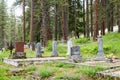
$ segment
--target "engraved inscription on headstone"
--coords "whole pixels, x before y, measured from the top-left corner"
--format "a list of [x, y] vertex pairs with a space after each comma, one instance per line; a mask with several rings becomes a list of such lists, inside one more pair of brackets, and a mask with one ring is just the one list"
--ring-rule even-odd
[[104, 54], [103, 45], [102, 37], [100, 35], [98, 38], [98, 53], [95, 59], [96, 60], [106, 60], [106, 58]]
[[80, 54], [80, 47], [78, 46], [74, 46], [72, 47], [71, 48], [71, 54], [70, 59], [75, 62], [79, 62], [82, 61], [82, 56]]
[[67, 53], [67, 55], [71, 55], [71, 53], [72, 41], [69, 40], [67, 43], [68, 48]]
[[36, 46], [36, 57], [42, 57], [42, 52], [41, 43], [37, 43]]
[[57, 47], [57, 41], [53, 41], [52, 46], [52, 57], [57, 57], [58, 56]]

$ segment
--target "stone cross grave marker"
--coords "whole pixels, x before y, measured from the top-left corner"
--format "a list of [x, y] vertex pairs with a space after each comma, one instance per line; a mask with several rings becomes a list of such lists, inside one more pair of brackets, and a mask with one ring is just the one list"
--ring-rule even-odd
[[72, 41], [70, 39], [67, 43], [68, 48], [67, 53], [68, 57], [69, 55], [70, 57], [71, 53]]
[[13, 53], [13, 57], [11, 57], [17, 59], [22, 58], [26, 58], [26, 53], [24, 51], [24, 42], [16, 42], [15, 45], [15, 52]]
[[82, 56], [80, 54], [80, 47], [78, 46], [75, 46], [71, 47], [71, 53], [70, 60], [72, 60], [74, 62], [81, 62], [82, 60]]
[[106, 60], [106, 58], [104, 54], [103, 45], [102, 37], [100, 36], [98, 36], [98, 52], [96, 57], [95, 60], [102, 61], [102, 60]]
[[42, 52], [41, 43], [37, 43], [36, 46], [36, 57], [42, 57]]
[[53, 41], [52, 46], [52, 57], [57, 57], [58, 56], [57, 47], [57, 41]]

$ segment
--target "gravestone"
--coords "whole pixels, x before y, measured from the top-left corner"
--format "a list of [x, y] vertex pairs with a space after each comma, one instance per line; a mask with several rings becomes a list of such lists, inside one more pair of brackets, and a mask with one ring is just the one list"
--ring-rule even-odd
[[67, 56], [68, 54], [70, 57], [71, 53], [72, 41], [70, 39], [67, 43], [68, 48], [67, 52]]
[[13, 54], [12, 58], [16, 59], [25, 58], [26, 58], [26, 53], [24, 51], [24, 42], [16, 42], [15, 45], [15, 52]]
[[36, 57], [42, 57], [42, 52], [41, 43], [37, 43], [36, 46]]
[[99, 36], [98, 37], [98, 52], [96, 58], [93, 60], [103, 61], [101, 60], [106, 60], [106, 58], [104, 54], [103, 45], [103, 43], [101, 35]]
[[30, 43], [30, 49], [33, 51], [35, 51], [35, 43]]
[[52, 46], [52, 57], [57, 57], [58, 56], [57, 47], [57, 41], [53, 41]]
[[82, 56], [80, 54], [80, 47], [78, 46], [75, 46], [71, 47], [71, 53], [70, 60], [72, 60], [74, 62], [81, 62], [82, 60]]

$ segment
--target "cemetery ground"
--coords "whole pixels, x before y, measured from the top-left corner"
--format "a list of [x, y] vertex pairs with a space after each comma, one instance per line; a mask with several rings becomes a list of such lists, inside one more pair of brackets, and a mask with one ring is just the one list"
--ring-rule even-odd
[[[0, 80], [114, 80], [109, 77], [110, 76], [103, 78], [105, 77], [96, 75], [97, 72], [105, 70], [107, 70], [110, 68], [106, 68], [101, 65], [93, 66], [95, 67], [85, 66], [76, 66], [73, 64], [68, 64], [64, 61], [44, 62], [46, 63], [39, 64], [35, 64], [19, 66], [17, 67], [6, 64], [1, 60], [4, 58], [9, 57], [10, 53], [8, 49], [7, 51], [0, 52]], [[120, 34], [118, 33], [110, 33], [104, 36], [103, 37], [103, 43], [105, 56], [108, 58], [111, 58], [113, 55], [114, 57], [115, 58], [120, 58]], [[98, 47], [97, 42], [92, 42], [91, 39], [82, 38], [80, 39], [73, 40], [73, 45], [79, 45], [80, 47], [80, 52], [82, 56], [83, 60], [84, 61], [89, 60], [96, 56], [98, 51]], [[62, 43], [59, 43], [58, 46], [58, 52], [59, 56], [66, 57], [67, 51], [67, 45]], [[43, 57], [50, 57], [52, 53], [52, 44], [51, 40], [48, 44], [48, 45], [44, 50]], [[25, 50], [27, 57], [35, 57], [35, 51], [32, 51], [28, 49], [25, 49]], [[117, 68], [120, 70], [118, 66]]]

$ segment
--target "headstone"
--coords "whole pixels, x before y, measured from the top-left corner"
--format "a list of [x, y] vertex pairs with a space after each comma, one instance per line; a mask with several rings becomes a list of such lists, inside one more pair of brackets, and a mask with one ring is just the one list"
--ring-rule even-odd
[[100, 36], [98, 36], [98, 52], [96, 57], [95, 60], [102, 61], [102, 60], [106, 60], [106, 58], [104, 54], [103, 48], [103, 44], [102, 37]]
[[52, 57], [57, 57], [58, 56], [57, 47], [57, 41], [53, 41], [52, 46]]
[[82, 60], [82, 56], [80, 54], [80, 47], [78, 46], [75, 46], [71, 47], [71, 53], [70, 60], [72, 60], [74, 62], [81, 62]]
[[71, 53], [72, 41], [70, 39], [67, 43], [68, 48], [67, 53], [67, 55], [72, 55], [69, 53]]
[[15, 45], [15, 52], [13, 54], [12, 58], [16, 59], [25, 58], [26, 58], [26, 53], [24, 51], [24, 42], [16, 42]]
[[31, 43], [30, 45], [30, 49], [33, 51], [35, 51], [35, 43]]
[[42, 57], [42, 52], [41, 43], [37, 43], [36, 46], [36, 57]]
[[24, 42], [16, 42], [15, 44], [15, 48], [16, 52], [24, 52]]

